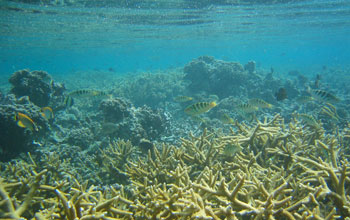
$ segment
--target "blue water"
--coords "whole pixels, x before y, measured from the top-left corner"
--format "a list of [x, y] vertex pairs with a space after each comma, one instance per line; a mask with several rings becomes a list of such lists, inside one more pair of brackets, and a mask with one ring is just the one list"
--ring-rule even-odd
[[260, 68], [273, 68], [281, 72], [296, 69], [306, 73], [319, 71], [324, 66], [349, 67], [350, 50], [350, 0], [316, 0], [314, 1], [283, 1], [283, 3], [260, 3], [232, 4], [236, 1], [224, 1], [228, 4], [189, 4], [190, 1], [166, 1], [161, 5], [156, 5], [149, 0], [137, 5], [117, 5], [107, 1], [98, 5], [82, 5], [80, 0], [75, 4], [44, 4], [36, 3], [28, 4], [11, 1], [0, 1], [1, 10], [0, 21], [0, 74], [8, 75], [18, 69], [45, 70], [52, 74], [63, 74], [78, 70], [90, 70], [94, 69], [105, 70], [111, 69], [120, 74], [137, 71], [150, 71], [183, 66], [200, 55], [210, 55], [220, 59], [245, 63], [250, 60], [255, 60]]

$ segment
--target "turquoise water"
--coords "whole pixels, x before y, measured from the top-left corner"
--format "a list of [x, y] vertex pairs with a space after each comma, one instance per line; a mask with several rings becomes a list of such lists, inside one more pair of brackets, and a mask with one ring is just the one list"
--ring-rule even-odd
[[19, 1], [4, 1], [0, 2], [0, 74], [7, 75], [19, 69], [44, 70], [52, 74], [62, 74], [77, 70], [89, 70], [94, 69], [105, 70], [112, 69], [120, 74], [137, 71], [150, 71], [175, 67], [182, 67], [196, 57], [203, 55], [210, 55], [216, 58], [244, 63], [250, 60], [255, 60], [260, 68], [274, 68], [283, 71], [297, 69], [306, 73], [319, 71], [324, 66], [349, 66], [350, 52], [350, 1], [344, 0], [298, 1], [240, 1], [129, 1], [130, 5], [120, 1], [52, 1], [46, 0], [23, 3]]

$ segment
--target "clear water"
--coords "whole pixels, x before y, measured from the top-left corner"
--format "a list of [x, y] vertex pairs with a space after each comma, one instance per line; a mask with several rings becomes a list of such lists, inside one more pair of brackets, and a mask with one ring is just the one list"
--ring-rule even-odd
[[264, 1], [223, 0], [219, 1], [180, 0], [136, 1], [52, 1], [48, 0], [26, 1], [10, 1], [0, 0], [0, 74], [9, 75], [16, 70], [24, 68], [45, 70], [52, 74], [63, 74], [70, 71], [96, 69], [106, 70], [112, 68], [119, 73], [139, 71], [149, 71], [174, 67], [181, 67], [200, 55], [211, 55], [216, 58], [244, 63], [250, 60], [255, 60], [261, 68], [274, 68], [281, 71], [296, 69], [306, 72], [320, 70], [324, 66], [348, 66], [350, 58], [350, 0]]

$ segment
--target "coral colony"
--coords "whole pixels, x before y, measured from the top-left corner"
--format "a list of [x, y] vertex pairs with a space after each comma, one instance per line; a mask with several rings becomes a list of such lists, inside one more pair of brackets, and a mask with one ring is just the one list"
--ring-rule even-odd
[[[256, 69], [255, 62], [250, 62], [244, 66], [238, 63], [221, 61], [210, 57], [201, 57], [186, 65], [184, 69], [166, 73], [146, 74], [123, 80], [123, 85], [112, 84], [103, 91], [92, 88], [78, 88], [67, 90], [62, 83], [57, 83], [44, 71], [19, 70], [10, 77], [12, 87], [7, 94], [2, 92], [0, 98], [0, 160], [0, 219], [55, 219], [80, 220], [99, 219], [105, 220], [128, 219], [172, 220], [177, 219], [228, 220], [312, 220], [350, 219], [350, 168], [349, 159], [350, 127], [346, 119], [347, 111], [338, 92], [324, 90], [322, 78], [318, 83], [318, 88], [312, 88], [313, 81], [308, 82], [311, 88], [303, 87], [296, 77], [293, 81], [274, 78], [273, 72], [264, 73]], [[281, 100], [275, 97], [281, 87], [288, 96]], [[67, 106], [67, 96], [75, 101]], [[325, 102], [331, 98], [340, 102], [334, 103]], [[216, 107], [208, 107], [210, 103], [215, 103]]]

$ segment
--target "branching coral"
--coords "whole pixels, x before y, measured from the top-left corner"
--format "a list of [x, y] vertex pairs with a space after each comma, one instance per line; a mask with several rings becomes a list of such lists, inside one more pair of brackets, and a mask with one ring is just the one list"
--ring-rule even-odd
[[105, 180], [105, 183], [127, 183], [128, 179], [126, 175], [126, 168], [127, 164], [131, 163], [135, 157], [139, 152], [136, 147], [132, 145], [130, 141], [118, 140], [114, 141], [105, 149], [100, 150], [100, 153], [95, 156], [95, 162], [99, 165], [100, 169], [96, 174], [101, 177], [100, 178]]
[[18, 219], [26, 213], [24, 212], [29, 212], [29, 207], [33, 201], [36, 192], [39, 187], [39, 183], [42, 177], [42, 176], [48, 171], [44, 170], [39, 173], [35, 173], [33, 178], [25, 179], [21, 181], [17, 182], [5, 182], [5, 180], [0, 177], [0, 193], [1, 199], [0, 206], [5, 213], [0, 213], [1, 217], [7, 218]]
[[[350, 199], [349, 195], [350, 169], [347, 155], [343, 153], [344, 141], [338, 136], [326, 134], [322, 128], [317, 129], [301, 125], [296, 119], [286, 126], [279, 114], [270, 120], [258, 121], [252, 126], [237, 124], [227, 136], [205, 130], [199, 138], [190, 133], [189, 139], [182, 139], [182, 144], [178, 147], [164, 144], [149, 150], [147, 156], [132, 156], [135, 148], [128, 142], [119, 142], [111, 148], [102, 150], [101, 165], [111, 168], [108, 172], [113, 173], [124, 172], [131, 180], [128, 186], [121, 186], [117, 189], [111, 186], [98, 187], [90, 186], [87, 182], [80, 184], [74, 178], [55, 183], [44, 183], [45, 177], [50, 171], [45, 170], [41, 173], [35, 165], [18, 166], [17, 170], [9, 165], [6, 173], [17, 173], [32, 181], [20, 181], [9, 174], [9, 181], [2, 180], [0, 191], [4, 201], [0, 205], [6, 208], [6, 216], [22, 217], [21, 205], [10, 205], [23, 203], [27, 210], [30, 204], [41, 204], [32, 207], [30, 212], [26, 212], [26, 216], [32, 216], [55, 219], [209, 219], [245, 220], [244, 219], [269, 220], [345, 219], [350, 218]], [[223, 156], [226, 146], [231, 144], [239, 145], [242, 149], [231, 156], [230, 160]], [[31, 188], [37, 189], [35, 194], [43, 198], [40, 203], [33, 195]], [[35, 198], [31, 203], [26, 202], [28, 198]], [[26, 190], [20, 190], [23, 185], [27, 185]]]

